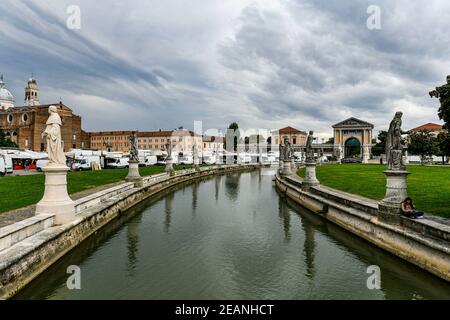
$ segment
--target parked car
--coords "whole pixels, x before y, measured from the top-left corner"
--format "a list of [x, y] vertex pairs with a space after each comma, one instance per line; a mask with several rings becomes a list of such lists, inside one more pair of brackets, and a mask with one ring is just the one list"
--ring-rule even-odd
[[41, 159], [36, 161], [36, 169], [38, 172], [42, 172], [42, 168], [43, 168], [48, 165], [49, 160], [47, 159]]

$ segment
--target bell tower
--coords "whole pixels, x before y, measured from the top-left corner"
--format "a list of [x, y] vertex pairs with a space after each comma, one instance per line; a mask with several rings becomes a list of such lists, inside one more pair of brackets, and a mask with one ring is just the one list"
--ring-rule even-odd
[[39, 105], [39, 89], [37, 85], [37, 83], [33, 76], [29, 79], [29, 80], [26, 87], [25, 88], [25, 103], [28, 105]]

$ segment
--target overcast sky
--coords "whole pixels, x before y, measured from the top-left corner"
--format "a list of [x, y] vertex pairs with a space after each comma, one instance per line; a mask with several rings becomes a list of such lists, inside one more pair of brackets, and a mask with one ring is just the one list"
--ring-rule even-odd
[[[386, 128], [396, 110], [404, 111], [404, 128], [408, 129], [427, 122], [441, 123], [437, 116], [438, 100], [428, 97], [428, 91], [445, 82], [446, 75], [450, 73], [450, 2], [434, 0], [419, 1], [289, 0], [252, 1], [244, 0], [70, 0], [26, 1], [2, 0], [0, 18], [0, 73], [4, 74], [7, 86], [15, 96], [17, 105], [23, 103], [23, 87], [33, 71], [40, 87], [42, 104], [62, 101], [83, 117], [83, 128], [88, 131], [130, 129], [148, 130], [167, 129], [182, 126], [192, 129], [194, 120], [203, 120], [203, 128], [224, 128], [234, 120], [244, 129], [255, 128], [274, 129], [290, 125], [302, 130], [314, 130], [321, 136], [332, 136], [331, 125], [352, 116], [374, 123], [376, 132]], [[81, 30], [67, 29], [67, 7], [74, 4], [81, 8]], [[381, 29], [369, 30], [366, 25], [368, 6], [373, 4], [381, 8]]]

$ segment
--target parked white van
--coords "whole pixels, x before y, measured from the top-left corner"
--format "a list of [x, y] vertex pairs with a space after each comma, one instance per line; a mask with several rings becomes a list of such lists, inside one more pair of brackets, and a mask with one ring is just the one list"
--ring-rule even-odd
[[129, 166], [129, 158], [107, 158], [106, 160], [106, 164], [108, 168], [125, 168]]
[[6, 155], [0, 154], [0, 176], [2, 176], [8, 174], [12, 174], [13, 172], [13, 168], [12, 161], [11, 157], [10, 157]]
[[43, 168], [48, 165], [49, 160], [47, 159], [41, 159], [36, 161], [36, 169], [38, 172], [42, 172], [42, 168]]
[[97, 164], [100, 168], [101, 160], [100, 156], [96, 155], [91, 155], [93, 156], [83, 156], [79, 158], [76, 158], [72, 164], [72, 170], [78, 171], [87, 170], [91, 170], [95, 163], [96, 164]]

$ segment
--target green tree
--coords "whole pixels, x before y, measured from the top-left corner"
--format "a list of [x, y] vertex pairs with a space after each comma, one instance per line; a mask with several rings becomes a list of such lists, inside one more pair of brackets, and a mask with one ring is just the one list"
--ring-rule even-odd
[[435, 87], [437, 88], [429, 93], [430, 97], [434, 97], [439, 98], [440, 103], [440, 107], [438, 110], [438, 115], [440, 119], [444, 121], [444, 127], [449, 133], [450, 131], [450, 75], [448, 75], [447, 78], [447, 83], [439, 87]]
[[442, 164], [445, 164], [445, 157], [450, 157], [450, 133], [446, 132], [442, 132], [438, 134], [437, 139], [438, 152], [439, 153], [435, 154], [442, 157]]
[[372, 147], [372, 151], [373, 155], [378, 156], [385, 153], [385, 144], [387, 135], [387, 131], [379, 131], [378, 137], [378, 142]]
[[421, 164], [423, 165], [426, 158], [430, 157], [434, 154], [435, 155], [439, 153], [438, 139], [429, 132], [426, 131], [422, 132], [410, 132], [409, 137], [408, 152], [413, 155], [419, 155], [421, 159]]
[[[238, 124], [236, 122], [232, 122], [228, 127], [228, 129], [230, 129], [234, 131], [238, 130], [239, 128]], [[236, 135], [234, 138], [234, 145], [233, 149], [235, 153], [237, 150], [238, 141], [238, 137]], [[226, 150], [226, 143], [225, 141], [224, 147]]]
[[15, 148], [17, 148], [17, 144], [12, 141], [11, 140], [6, 138], [6, 136], [2, 130], [0, 130], [0, 147]]

